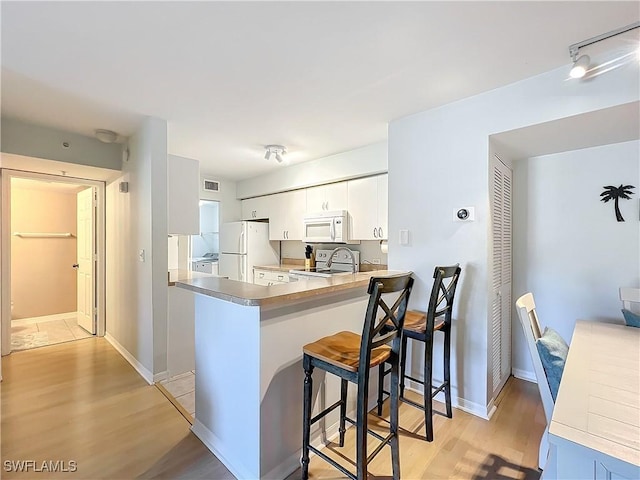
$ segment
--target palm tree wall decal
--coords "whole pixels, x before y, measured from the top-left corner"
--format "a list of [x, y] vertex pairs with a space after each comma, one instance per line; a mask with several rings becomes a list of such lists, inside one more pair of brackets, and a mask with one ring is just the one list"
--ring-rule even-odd
[[600, 200], [606, 203], [610, 201], [610, 200], [614, 200], [614, 208], [617, 222], [623, 222], [625, 221], [620, 212], [619, 207], [619, 198], [630, 199], [630, 195], [634, 192], [630, 191], [636, 187], [629, 185], [620, 185], [619, 187], [611, 186], [604, 186], [604, 191], [599, 195], [603, 198]]

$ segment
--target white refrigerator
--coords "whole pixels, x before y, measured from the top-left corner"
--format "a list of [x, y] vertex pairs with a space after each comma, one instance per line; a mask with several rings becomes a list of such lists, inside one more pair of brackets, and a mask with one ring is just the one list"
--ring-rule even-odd
[[220, 234], [219, 275], [230, 279], [249, 283], [253, 283], [253, 266], [276, 265], [280, 263], [280, 253], [279, 242], [269, 242], [269, 223], [247, 221], [223, 223], [220, 228]]

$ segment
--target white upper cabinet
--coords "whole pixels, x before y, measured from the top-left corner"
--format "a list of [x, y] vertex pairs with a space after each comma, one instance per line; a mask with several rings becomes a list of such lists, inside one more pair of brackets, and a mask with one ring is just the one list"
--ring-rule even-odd
[[174, 156], [167, 156], [167, 220], [168, 234], [200, 234], [199, 203], [199, 164], [197, 160]]
[[269, 219], [270, 206], [272, 194], [268, 196], [264, 196], [247, 199], [241, 201], [241, 210], [242, 220], [258, 220]]
[[302, 225], [304, 216], [306, 209], [306, 194], [305, 190], [295, 190], [268, 196], [270, 200], [269, 233], [269, 240], [302, 240], [303, 229]]
[[325, 211], [346, 210], [348, 205], [348, 193], [347, 182], [341, 182], [315, 187], [306, 188], [306, 213], [315, 213]]
[[388, 238], [388, 174], [363, 178], [348, 181], [348, 209], [350, 216], [350, 240], [380, 240]]

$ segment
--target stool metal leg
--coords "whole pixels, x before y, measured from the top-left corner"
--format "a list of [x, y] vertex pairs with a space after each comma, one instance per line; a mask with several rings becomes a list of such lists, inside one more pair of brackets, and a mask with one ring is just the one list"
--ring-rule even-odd
[[450, 367], [450, 353], [451, 333], [450, 328], [446, 328], [444, 332], [445, 336], [444, 341], [444, 377], [445, 387], [444, 391], [445, 395], [446, 411], [448, 418], [452, 418], [451, 390]]
[[309, 465], [309, 451], [310, 435], [311, 419], [312, 397], [312, 373], [314, 368], [311, 364], [310, 357], [304, 354], [303, 361], [303, 366], [305, 373], [304, 384], [303, 417], [303, 434], [302, 457], [301, 461], [302, 467], [302, 479], [307, 480], [309, 475], [308, 473]]
[[340, 415], [339, 438], [339, 446], [342, 447], [344, 446], [344, 442], [346, 427], [345, 429], [346, 420], [345, 422], [346, 414], [346, 409], [348, 386], [348, 381], [342, 378], [341, 383], [341, 396]]
[[382, 362], [378, 368], [378, 386], [377, 409], [377, 415], [382, 417], [383, 398], [383, 394], [385, 370], [386, 363]]
[[433, 341], [433, 335], [428, 333], [425, 343], [424, 366], [424, 388], [423, 392], [424, 398], [425, 422], [426, 430], [426, 440], [430, 442], [433, 441], [433, 421], [432, 398], [432, 363]]
[[399, 369], [400, 367], [400, 397], [404, 397], [405, 385], [405, 378], [406, 360], [407, 342], [408, 338], [403, 334], [401, 342], [401, 349], [400, 351], [401, 353]]
[[392, 462], [393, 480], [400, 480], [400, 468], [399, 445], [398, 433], [399, 417], [399, 366], [397, 361], [392, 362], [391, 373], [390, 396], [390, 428], [392, 436], [390, 440]]
[[368, 376], [366, 372], [361, 377], [358, 383], [357, 402], [356, 452], [357, 480], [367, 480], [367, 430], [368, 426], [367, 419], [367, 403], [368, 381]]

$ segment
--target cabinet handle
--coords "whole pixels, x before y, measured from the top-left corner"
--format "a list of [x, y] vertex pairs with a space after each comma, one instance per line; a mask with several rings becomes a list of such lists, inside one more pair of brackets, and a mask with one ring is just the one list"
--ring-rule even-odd
[[282, 281], [284, 279], [283, 275], [278, 275], [278, 280]]
[[259, 278], [264, 278], [264, 273], [259, 273]]
[[382, 227], [379, 227], [378, 232], [378, 238], [383, 238], [383, 232]]
[[377, 229], [375, 228], [374, 227], [373, 232], [374, 238], [377, 238]]

